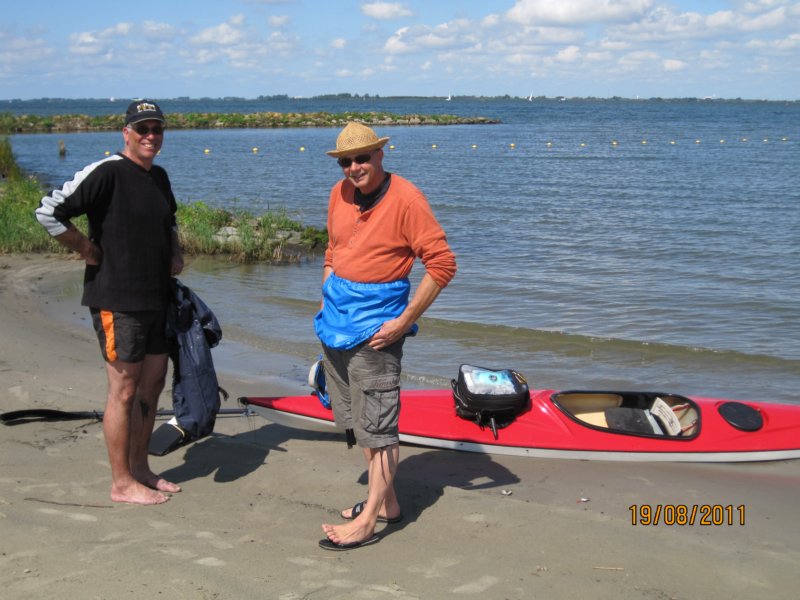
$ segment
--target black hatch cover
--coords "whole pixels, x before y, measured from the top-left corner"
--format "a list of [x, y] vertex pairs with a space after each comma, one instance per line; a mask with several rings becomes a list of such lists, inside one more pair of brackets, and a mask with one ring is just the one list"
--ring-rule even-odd
[[763, 425], [763, 418], [760, 412], [754, 408], [739, 402], [725, 402], [719, 406], [718, 410], [720, 414], [729, 424], [738, 429], [745, 431], [758, 431]]

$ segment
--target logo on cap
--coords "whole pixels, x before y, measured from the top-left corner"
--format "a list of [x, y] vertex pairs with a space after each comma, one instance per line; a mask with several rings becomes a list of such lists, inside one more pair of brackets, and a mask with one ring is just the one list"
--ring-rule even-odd
[[154, 112], [158, 110], [155, 104], [144, 102], [136, 105], [137, 112]]

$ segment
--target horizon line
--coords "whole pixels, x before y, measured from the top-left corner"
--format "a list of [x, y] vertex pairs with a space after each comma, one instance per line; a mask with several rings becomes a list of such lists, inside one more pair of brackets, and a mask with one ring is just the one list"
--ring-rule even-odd
[[[727, 102], [800, 102], [800, 99], [780, 99], [704, 96], [663, 97], [659, 96], [642, 97], [612, 96], [573, 96], [557, 95], [553, 96], [539, 95], [516, 96], [508, 94], [490, 95], [465, 94], [459, 95], [397, 95], [363, 94], [343, 92], [339, 93], [320, 94], [309, 96], [291, 96], [287, 94], [260, 95], [255, 97], [235, 96], [180, 96], [166, 97], [150, 96], [151, 98], [163, 101], [243, 101], [248, 102], [268, 100], [290, 100], [295, 101], [337, 99], [419, 99], [432, 100], [479, 99], [502, 100], [543, 101], [583, 100], [602, 101], [692, 101], [712, 102], [714, 101]], [[117, 102], [138, 100], [138, 97], [61, 97], [18, 98], [6, 98], [0, 99], [2, 103], [48, 101], [84, 101]]]

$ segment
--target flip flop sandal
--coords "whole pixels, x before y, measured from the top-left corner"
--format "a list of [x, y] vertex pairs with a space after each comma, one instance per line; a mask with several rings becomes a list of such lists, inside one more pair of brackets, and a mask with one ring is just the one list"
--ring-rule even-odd
[[378, 535], [373, 535], [373, 536], [365, 540], [359, 542], [343, 543], [337, 543], [327, 538], [320, 540], [319, 545], [322, 549], [333, 551], [343, 551], [350, 550], [377, 543], [380, 539]]
[[[366, 501], [359, 501], [351, 508], [351, 515], [348, 517], [341, 513], [341, 517], [346, 520], [352, 520], [362, 513], [365, 507]], [[404, 519], [402, 513], [397, 516], [390, 518], [379, 516], [378, 515], [377, 522], [391, 524], [395, 524], [400, 522]]]

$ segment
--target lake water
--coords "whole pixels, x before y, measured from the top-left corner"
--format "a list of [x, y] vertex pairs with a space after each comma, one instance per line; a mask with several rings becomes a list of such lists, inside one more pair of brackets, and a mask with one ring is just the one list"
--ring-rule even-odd
[[[800, 404], [800, 103], [749, 102], [537, 100], [511, 99], [376, 99], [231, 101], [162, 101], [165, 112], [207, 112], [388, 110], [402, 114], [443, 113], [500, 118], [500, 125], [378, 128], [378, 134], [391, 136], [385, 159], [386, 168], [412, 180], [425, 192], [458, 257], [459, 273], [422, 320], [420, 335], [407, 343], [404, 364], [407, 387], [445, 387], [461, 363], [519, 369], [536, 389], [636, 389]], [[336, 129], [324, 129], [168, 131], [159, 161], [169, 172], [177, 199], [257, 212], [280, 207], [308, 225], [324, 226], [328, 190], [342, 173], [324, 152], [335, 146]], [[258, 360], [261, 352], [278, 352], [290, 358], [281, 376], [304, 381], [308, 365], [319, 352], [311, 323], [320, 298], [321, 261], [313, 260], [292, 266], [238, 265], [219, 260], [195, 259], [182, 278], [210, 304], [220, 318], [227, 339], [243, 344], [241, 369]], [[21, 167], [58, 186], [87, 164], [121, 148], [121, 133], [15, 135], [10, 139]], [[123, 105], [106, 101], [8, 103], [10, 112], [88, 113], [123, 112]], [[67, 158], [58, 158], [58, 140], [66, 142]], [[414, 282], [423, 272], [417, 264]]]

